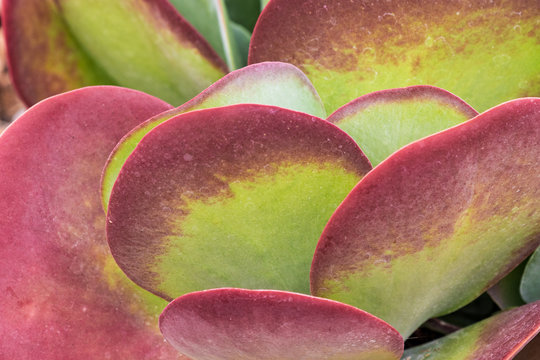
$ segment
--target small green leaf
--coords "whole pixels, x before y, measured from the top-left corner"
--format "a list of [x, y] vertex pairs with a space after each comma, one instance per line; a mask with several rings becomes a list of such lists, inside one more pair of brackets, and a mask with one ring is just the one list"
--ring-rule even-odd
[[430, 86], [412, 86], [412, 87], [384, 90], [365, 95], [340, 108], [327, 119], [349, 134], [363, 150], [374, 167], [398, 149], [414, 141], [463, 122], [479, 114], [467, 104], [454, 95], [444, 90]]
[[526, 304], [520, 294], [519, 288], [525, 266], [527, 262], [526, 259], [510, 273], [498, 282], [498, 283], [488, 290], [488, 294], [499, 307], [504, 310], [514, 307], [520, 306]]
[[170, 0], [172, 4], [205, 38], [227, 64], [229, 69], [232, 70], [239, 68], [243, 60], [239, 58], [239, 53], [236, 41], [226, 7], [223, 0]]
[[521, 282], [520, 287], [520, 291], [521, 295], [526, 302], [532, 302], [540, 299], [540, 248], [538, 248], [533, 254], [526, 265]]

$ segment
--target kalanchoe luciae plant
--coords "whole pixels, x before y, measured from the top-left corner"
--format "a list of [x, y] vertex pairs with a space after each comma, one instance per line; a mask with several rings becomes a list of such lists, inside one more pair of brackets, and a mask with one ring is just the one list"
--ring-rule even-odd
[[[231, 73], [178, 109], [141, 92], [113, 87], [86, 88], [50, 98], [34, 106], [0, 137], [1, 209], [1, 262], [0, 353], [10, 358], [183, 358], [169, 344], [193, 359], [400, 359], [405, 338], [426, 319], [450, 312], [474, 299], [525, 259], [539, 245], [538, 174], [540, 98], [512, 100], [479, 114], [461, 99], [432, 85], [383, 90], [353, 99], [372, 90], [426, 83], [446, 86], [481, 110], [520, 95], [537, 95], [538, 75], [534, 41], [514, 47], [515, 35], [530, 37], [536, 14], [512, 1], [491, 5], [486, 2], [452, 2], [419, 8], [416, 2], [373, 3], [272, 0], [259, 20], [251, 46], [250, 61], [285, 60], [297, 64], [316, 85], [324, 104], [306, 76], [291, 64], [262, 62]], [[513, 357], [540, 329], [540, 302], [534, 302], [536, 255], [532, 256], [521, 282], [523, 298], [531, 303], [500, 314], [421, 347], [406, 350], [403, 359], [505, 359]], [[506, 65], [510, 75], [502, 88], [466, 45], [488, 27], [497, 35], [494, 59], [509, 47], [520, 65]], [[79, 22], [76, 13], [87, 8], [82, 1], [60, 1], [44, 8], [34, 1], [6, 1], [3, 8], [12, 12], [11, 34], [15, 34], [17, 16], [33, 6], [65, 28]], [[453, 47], [453, 31], [465, 24], [472, 30], [463, 50], [452, 54], [451, 62], [459, 70], [478, 74], [462, 84], [456, 72], [435, 60], [446, 54], [439, 40]], [[121, 2], [151, 24], [148, 9], [173, 9], [163, 1]], [[395, 58], [367, 57], [368, 65], [361, 65], [367, 42], [376, 54], [389, 54], [381, 40], [386, 31], [394, 41]], [[485, 22], [503, 13], [521, 12], [515, 33], [503, 31], [509, 24]], [[33, 74], [22, 53], [13, 50], [11, 61]], [[413, 41], [422, 27], [435, 33], [419, 43]], [[43, 75], [74, 77], [53, 67], [41, 71]], [[112, 18], [126, 7], [103, 4]], [[370, 68], [395, 83], [367, 78]], [[70, 40], [82, 50], [86, 46], [73, 29]], [[56, 43], [64, 44], [67, 35], [56, 27]], [[14, 81], [31, 93], [33, 88], [14, 76]], [[90, 49], [78, 53], [97, 62]], [[166, 344], [157, 330], [157, 316], [161, 311], [160, 326]], [[96, 68], [122, 70], [102, 64]], [[184, 83], [188, 91], [200, 91]]]

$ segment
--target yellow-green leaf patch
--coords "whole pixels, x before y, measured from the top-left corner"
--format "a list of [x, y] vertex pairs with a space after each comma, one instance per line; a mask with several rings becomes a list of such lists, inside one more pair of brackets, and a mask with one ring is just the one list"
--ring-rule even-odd
[[192, 26], [183, 19], [167, 0], [140, 1], [134, 0], [96, 0], [91, 2], [80, 0], [24, 0], [20, 1], [6, 0], [3, 8], [8, 54], [14, 83], [24, 101], [29, 105], [52, 95], [84, 86], [102, 84], [120, 85], [140, 90], [158, 97], [178, 106], [188, 100], [220, 78], [227, 72], [226, 65]]
[[327, 117], [324, 108], [317, 93], [307, 78], [299, 69], [290, 64], [269, 62], [254, 65], [232, 72], [208, 88], [189, 102], [178, 108], [159, 115], [142, 124], [126, 135], [117, 146], [111, 155], [104, 170], [102, 182], [102, 195], [104, 208], [106, 210], [112, 188], [123, 164], [143, 137], [156, 126], [177, 115], [187, 112], [196, 110], [237, 104], [248, 103], [277, 106], [307, 113], [322, 118]]
[[423, 1], [415, 0], [369, 1], [273, 0], [265, 7], [254, 30], [250, 47], [249, 64], [264, 61], [283, 61], [296, 65], [308, 75], [320, 94], [329, 113], [359, 96], [380, 90], [421, 84], [441, 87], [458, 96], [481, 112], [498, 104], [519, 97], [540, 95], [540, 49], [538, 24], [540, 13], [537, 0], [480, 1], [476, 0]]
[[160, 125], [146, 135], [125, 163], [113, 188], [109, 205], [107, 232], [112, 252], [120, 267], [139, 285], [167, 299], [172, 299], [188, 292], [212, 288], [227, 287], [278, 289], [309, 293], [309, 270], [316, 244], [325, 223], [345, 196], [371, 167], [363, 154], [351, 138], [332, 124], [313, 116], [277, 107], [244, 104], [196, 111], [180, 115]]

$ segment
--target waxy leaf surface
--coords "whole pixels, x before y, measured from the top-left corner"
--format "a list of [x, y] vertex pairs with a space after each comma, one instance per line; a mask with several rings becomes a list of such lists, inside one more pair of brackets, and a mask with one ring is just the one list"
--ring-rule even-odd
[[122, 269], [139, 285], [167, 299], [172, 299], [191, 291], [222, 287], [279, 289], [309, 293], [309, 270], [317, 241], [329, 217], [352, 188], [371, 167], [363, 154], [351, 138], [332, 124], [310, 115], [276, 107], [244, 104], [185, 113], [165, 122], [146, 135], [125, 163], [114, 186], [109, 203], [107, 234], [113, 255]]
[[381, 320], [363, 311], [341, 303], [309, 296], [279, 291], [261, 291], [237, 289], [217, 289], [188, 294], [177, 299], [167, 306], [160, 318], [160, 328], [167, 341], [180, 351], [195, 360], [338, 360], [398, 360], [403, 352], [403, 340], [397, 331]]
[[523, 272], [523, 276], [521, 280], [520, 289], [520, 293], [523, 299], [527, 302], [531, 302], [535, 301], [540, 300], [540, 248], [538, 248], [533, 254], [527, 263]]
[[80, 0], [5, 0], [3, 4], [3, 17], [10, 68], [15, 87], [24, 101], [31, 105], [51, 95], [87, 85], [108, 84], [119, 85], [144, 91], [179, 106], [225, 74], [227, 70], [225, 64], [196, 30], [180, 16], [167, 0], [142, 1], [134, 0], [95, 0], [91, 2]]
[[96, 87], [78, 90], [45, 100], [26, 112], [0, 136], [0, 202], [0, 357], [7, 359], [103, 359], [109, 357], [115, 359], [178, 359], [178, 353], [163, 341], [157, 326], [157, 316], [166, 304], [163, 300], [139, 288], [130, 281], [114, 263], [105, 238], [105, 221], [98, 191], [101, 169], [109, 153], [124, 133], [145, 119], [172, 107], [160, 100], [132, 90], [109, 87]]
[[196, 110], [246, 103], [252, 103], [266, 105], [272, 105], [306, 113], [322, 118], [326, 117], [326, 113], [318, 95], [306, 76], [291, 64], [269, 62], [252, 65], [230, 73], [211, 86], [196, 97], [179, 108], [160, 114], [137, 127], [123, 138], [111, 155], [103, 174], [102, 188], [103, 206], [107, 208], [111, 191], [121, 169], [126, 160], [144, 136], [151, 130], [168, 119], [183, 113]]
[[[401, 360], [508, 360], [514, 358], [523, 347], [540, 332], [540, 301], [497, 314], [490, 318], [442, 338], [418, 347], [407, 350]], [[533, 356], [526, 359], [532, 360]]]
[[357, 142], [374, 167], [398, 149], [414, 141], [463, 122], [479, 114], [460, 99], [445, 90], [430, 86], [412, 86], [412, 87], [384, 90], [365, 95], [340, 108], [327, 119], [349, 134]]
[[448, 313], [468, 303], [507, 274], [538, 246], [540, 239], [540, 190], [537, 182], [540, 157], [540, 98], [526, 98], [502, 104], [460, 125], [413, 143], [399, 150], [369, 173], [355, 188], [334, 214], [323, 233], [315, 254], [311, 276], [313, 294], [351, 304], [386, 320], [406, 337], [424, 321], [433, 316]]
[[361, 0], [335, 1], [313, 0], [272, 0], [264, 9], [254, 30], [248, 62], [279, 61], [293, 63], [306, 73], [319, 92], [329, 112], [362, 95], [378, 90], [423, 84], [441, 87], [457, 95], [480, 112], [507, 100], [540, 94], [540, 48], [538, 26], [540, 11], [537, 0], [515, 0], [499, 1], [477, 0], [436, 0], [432, 1], [410, 0], [367, 1]]

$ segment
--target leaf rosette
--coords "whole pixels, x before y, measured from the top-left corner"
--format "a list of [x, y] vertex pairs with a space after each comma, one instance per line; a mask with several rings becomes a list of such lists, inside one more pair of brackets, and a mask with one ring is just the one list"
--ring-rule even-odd
[[[0, 136], [0, 198], [1, 294], [0, 352], [11, 358], [133, 358], [215, 360], [240, 359], [404, 359], [447, 358], [464, 359], [513, 358], [540, 330], [540, 319], [535, 272], [538, 261], [537, 250], [518, 277], [522, 298], [530, 304], [511, 309], [445, 337], [403, 353], [403, 340], [429, 318], [445, 315], [469, 303], [497, 283], [534, 252], [540, 243], [538, 178], [540, 99], [515, 95], [535, 95], [538, 69], [524, 59], [536, 46], [525, 42], [516, 50], [507, 86], [481, 102], [469, 93], [493, 87], [493, 76], [474, 73], [475, 86], [444, 75], [426, 59], [439, 59], [446, 50], [435, 41], [433, 55], [416, 46], [394, 48], [408, 60], [416, 56], [427, 81], [366, 83], [366, 77], [354, 77], [345, 60], [358, 53], [345, 51], [343, 45], [374, 43], [390, 60], [371, 64], [392, 74], [405, 70], [390, 59], [397, 56], [376, 42], [386, 32], [416, 29], [412, 13], [422, 18], [438, 10], [445, 20], [430, 32], [448, 34], [465, 19], [472, 24], [467, 38], [475, 39], [485, 19], [522, 4], [480, 5], [456, 10], [457, 2], [438, 4], [417, 15], [416, 1], [370, 7], [360, 0], [323, 6], [320, 1], [270, 1], [256, 26], [249, 57], [251, 65], [229, 73], [188, 102], [176, 108], [146, 93], [113, 86], [88, 87], [48, 98], [34, 105]], [[94, 29], [92, 17], [75, 22], [87, 6], [81, 1], [27, 2], [5, 1], [4, 9], [15, 82], [29, 105], [56, 90], [28, 86], [31, 76], [63, 74], [58, 84], [89, 76], [101, 84], [101, 74], [137, 73], [123, 67], [114, 54], [102, 56], [90, 44], [92, 35], [111, 46], [99, 29], [88, 35], [84, 29]], [[175, 37], [171, 51], [198, 57], [187, 61], [188, 70], [179, 66], [180, 78], [206, 78], [202, 83], [174, 84], [181, 94], [161, 81], [161, 70], [140, 81], [156, 84], [153, 91], [121, 81], [111, 82], [142, 89], [178, 105], [221, 77], [237, 58], [227, 55], [235, 41], [218, 42], [215, 29], [206, 30], [188, 2], [176, 6], [190, 16], [200, 35], [164, 1], [123, 1], [94, 8], [96, 16], [107, 10], [109, 21], [118, 21], [126, 10], [138, 13], [125, 26], [136, 26], [133, 55], [146, 50], [135, 42], [147, 38], [144, 32]], [[33, 24], [14, 32], [25, 10], [40, 20], [57, 38], [37, 38], [30, 51], [45, 47], [44, 59], [62, 56], [78, 66], [75, 73], [44, 69], [25, 56], [18, 40], [33, 33]], [[359, 23], [375, 37], [335, 40], [358, 12], [365, 15]], [[142, 67], [162, 69], [161, 56], [142, 58]], [[456, 68], [468, 67], [469, 51], [466, 47], [454, 59]], [[504, 33], [499, 51], [513, 49], [516, 34]], [[529, 85], [523, 92], [523, 79], [516, 84], [516, 68], [522, 66]], [[527, 29], [535, 14], [523, 11], [520, 26]], [[375, 22], [366, 20], [371, 14], [389, 9], [395, 9]], [[319, 36], [319, 52], [312, 50], [314, 35]], [[209, 15], [224, 16], [217, 6], [209, 10]], [[157, 22], [154, 15], [167, 13], [164, 22]], [[234, 26], [225, 21], [221, 31], [227, 32]], [[456, 95], [433, 85], [447, 85]], [[458, 96], [484, 111], [480, 114]], [[313, 28], [328, 20], [332, 26]], [[390, 27], [389, 16], [400, 24]], [[275, 18], [290, 18], [279, 25]], [[74, 87], [90, 84], [74, 81]]]

